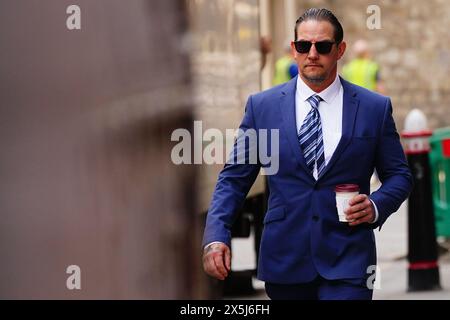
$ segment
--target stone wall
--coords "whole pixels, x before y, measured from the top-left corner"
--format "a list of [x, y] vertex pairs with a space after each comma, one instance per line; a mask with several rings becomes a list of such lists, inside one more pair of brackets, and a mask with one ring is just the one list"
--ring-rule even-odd
[[[297, 2], [299, 15], [308, 7], [325, 7], [331, 10], [337, 15], [344, 27], [344, 37], [347, 42], [349, 49], [356, 39], [363, 38], [369, 41], [372, 49], [373, 57], [381, 66], [381, 75], [386, 88], [386, 92], [392, 99], [397, 126], [399, 131], [403, 130], [404, 120], [408, 112], [414, 108], [419, 108], [426, 114], [430, 128], [433, 129], [450, 125], [450, 82], [448, 76], [450, 68], [450, 1], [440, 0], [387, 0], [383, 1], [365, 0], [312, 0]], [[379, 5], [381, 16], [381, 28], [372, 30], [367, 27], [366, 22], [371, 13], [366, 13], [369, 5]], [[351, 50], [348, 50], [341, 65], [351, 58]]]

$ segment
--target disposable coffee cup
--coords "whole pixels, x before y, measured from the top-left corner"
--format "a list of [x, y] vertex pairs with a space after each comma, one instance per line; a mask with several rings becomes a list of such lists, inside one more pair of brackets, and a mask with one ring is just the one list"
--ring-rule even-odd
[[335, 188], [336, 199], [336, 203], [339, 221], [342, 222], [351, 222], [346, 219], [346, 216], [344, 212], [349, 206], [349, 200], [353, 198], [355, 196], [359, 194], [359, 186], [355, 184], [340, 184], [342, 185], [337, 185]]

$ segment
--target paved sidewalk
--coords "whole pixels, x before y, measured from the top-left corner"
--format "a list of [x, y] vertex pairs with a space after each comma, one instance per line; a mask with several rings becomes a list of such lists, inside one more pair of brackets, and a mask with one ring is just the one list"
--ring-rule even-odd
[[374, 291], [374, 300], [450, 300], [450, 253], [440, 256], [439, 263], [440, 277], [442, 290], [437, 291], [407, 292], [408, 282], [407, 278], [408, 272], [408, 262], [406, 258], [408, 241], [407, 234], [407, 205], [403, 204], [398, 212], [394, 213], [387, 221], [380, 232], [375, 232], [378, 256], [378, 265], [380, 269], [380, 289]]

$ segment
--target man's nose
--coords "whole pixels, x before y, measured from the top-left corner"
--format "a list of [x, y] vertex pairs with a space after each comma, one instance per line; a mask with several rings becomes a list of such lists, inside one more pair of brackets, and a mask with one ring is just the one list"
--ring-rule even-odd
[[316, 49], [315, 44], [313, 44], [310, 49], [308, 54], [308, 58], [312, 59], [316, 59], [319, 58], [319, 55]]

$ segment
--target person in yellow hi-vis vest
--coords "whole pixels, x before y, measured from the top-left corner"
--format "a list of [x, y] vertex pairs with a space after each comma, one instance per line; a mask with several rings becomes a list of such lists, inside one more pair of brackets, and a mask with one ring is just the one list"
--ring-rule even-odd
[[367, 42], [364, 40], [357, 40], [353, 46], [353, 50], [355, 58], [343, 66], [342, 71], [342, 76], [348, 81], [360, 86], [379, 93], [384, 94], [384, 87], [380, 78], [380, 68], [378, 64], [370, 58], [370, 51]]
[[275, 72], [274, 77], [272, 83], [275, 86], [286, 82], [290, 80], [295, 77], [298, 73], [298, 69], [294, 59], [293, 58], [290, 45], [287, 45], [285, 49], [284, 55], [276, 61], [275, 66]]
[[[360, 39], [355, 42], [352, 49], [355, 58], [343, 66], [341, 75], [348, 81], [365, 88], [382, 94], [385, 94], [384, 86], [380, 77], [380, 68], [378, 64], [371, 59], [368, 43], [364, 40]], [[370, 181], [371, 184], [375, 184], [379, 181], [377, 173], [375, 169]]]

